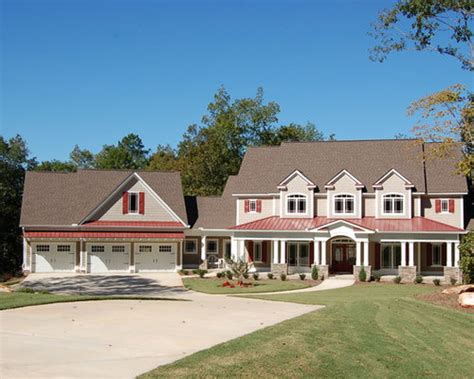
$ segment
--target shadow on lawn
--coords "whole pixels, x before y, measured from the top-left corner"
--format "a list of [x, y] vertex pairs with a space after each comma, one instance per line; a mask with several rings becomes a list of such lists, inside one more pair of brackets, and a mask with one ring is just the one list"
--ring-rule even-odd
[[78, 276], [38, 278], [27, 282], [23, 282], [21, 286], [31, 288], [35, 290], [45, 290], [54, 293], [94, 295], [146, 295], [150, 296], [155, 295], [159, 296], [168, 295], [173, 296], [187, 291], [182, 287], [177, 287], [165, 286], [153, 279], [132, 275], [76, 275]]

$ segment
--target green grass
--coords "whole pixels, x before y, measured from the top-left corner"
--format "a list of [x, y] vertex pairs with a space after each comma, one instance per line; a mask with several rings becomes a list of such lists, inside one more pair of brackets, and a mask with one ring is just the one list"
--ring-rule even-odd
[[[257, 293], [284, 291], [305, 288], [310, 286], [309, 282], [292, 280], [282, 281], [278, 279], [270, 280], [261, 280], [255, 281], [251, 279], [245, 280], [246, 283], [251, 283], [254, 285], [250, 287], [245, 287], [235, 286], [235, 288], [222, 287], [222, 284], [228, 279], [203, 278], [205, 279], [195, 278], [183, 278], [183, 284], [188, 289], [209, 294], [234, 294]], [[236, 280], [228, 281], [235, 285]]]
[[141, 378], [202, 377], [297, 377], [301, 378], [318, 377], [373, 377], [396, 378], [442, 377], [471, 378], [474, 371], [474, 316], [415, 299], [415, 295], [440, 290], [432, 286], [416, 285], [370, 284], [328, 291], [251, 297], [309, 304], [325, 304], [326, 308], [295, 318], [200, 352], [145, 374]]
[[10, 293], [0, 293], [0, 310], [24, 307], [29, 306], [56, 303], [86, 301], [109, 300], [174, 300], [176, 299], [164, 298], [155, 298], [139, 296], [103, 296], [81, 295], [63, 295], [55, 294], [33, 293], [12, 292]]

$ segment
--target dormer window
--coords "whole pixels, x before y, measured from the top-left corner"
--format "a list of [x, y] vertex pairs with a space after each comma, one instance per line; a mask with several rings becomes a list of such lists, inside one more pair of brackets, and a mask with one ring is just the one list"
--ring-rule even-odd
[[287, 213], [290, 214], [305, 214], [306, 212], [306, 196], [297, 194], [293, 195], [289, 195], [287, 198]]
[[128, 213], [138, 213], [139, 209], [138, 202], [139, 204], [139, 198], [138, 193], [133, 192], [129, 192], [128, 195], [129, 199], [128, 204], [129, 204]]
[[383, 210], [384, 214], [402, 214], [404, 211], [404, 199], [403, 195], [397, 194], [387, 194], [383, 196]]
[[256, 212], [257, 210], [257, 201], [255, 200], [249, 200], [249, 212]]
[[123, 192], [122, 199], [122, 214], [145, 214], [145, 192]]
[[347, 194], [340, 194], [334, 196], [334, 213], [337, 214], [354, 214], [355, 210], [355, 200], [353, 195]]

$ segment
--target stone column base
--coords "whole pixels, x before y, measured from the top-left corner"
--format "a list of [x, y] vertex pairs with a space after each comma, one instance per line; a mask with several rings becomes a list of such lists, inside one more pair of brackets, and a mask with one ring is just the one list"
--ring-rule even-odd
[[276, 275], [280, 275], [282, 273], [288, 274], [288, 265], [286, 264], [278, 264], [272, 263], [271, 265], [271, 269], [272, 273]]
[[327, 265], [317, 265], [318, 271], [319, 279], [328, 279], [329, 277], [329, 266]]
[[371, 266], [358, 266], [354, 265], [353, 267], [353, 271], [354, 279], [357, 281], [359, 281], [359, 273], [362, 267], [363, 267], [366, 273], [366, 280], [367, 282], [370, 281], [371, 273]]
[[458, 284], [462, 283], [461, 271], [459, 267], [450, 267], [444, 266], [444, 280], [447, 284], [451, 284], [451, 278], [455, 279], [456, 280], [456, 284]]
[[401, 282], [404, 283], [413, 283], [415, 279], [417, 274], [416, 271], [416, 266], [399, 266], [399, 275], [401, 278]]
[[208, 269], [208, 262], [206, 258], [205, 261], [204, 259], [200, 265], [199, 264], [199, 269], [206, 270]]

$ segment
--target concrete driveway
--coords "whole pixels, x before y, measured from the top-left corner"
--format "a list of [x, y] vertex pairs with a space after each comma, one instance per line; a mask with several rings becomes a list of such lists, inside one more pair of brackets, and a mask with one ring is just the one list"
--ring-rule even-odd
[[33, 288], [37, 290], [43, 289], [55, 293], [98, 295], [125, 295], [162, 296], [178, 296], [187, 292], [183, 287], [180, 276], [177, 273], [171, 272], [169, 273], [111, 274], [85, 274], [57, 273], [43, 274], [35, 273], [29, 275], [22, 284], [22, 286]]
[[130, 378], [161, 365], [169, 363], [198, 351], [260, 329], [320, 308], [315, 306], [192, 293], [180, 296], [190, 301], [139, 301], [117, 300], [55, 304], [0, 311], [1, 338], [0, 365], [0, 378]]

